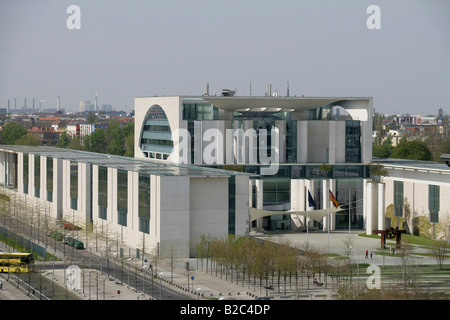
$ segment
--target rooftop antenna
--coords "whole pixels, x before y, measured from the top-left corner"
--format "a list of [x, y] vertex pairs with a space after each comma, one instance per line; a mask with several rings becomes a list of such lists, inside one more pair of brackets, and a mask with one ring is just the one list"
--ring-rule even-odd
[[291, 96], [290, 95], [289, 88], [289, 81], [287, 81], [287, 97]]

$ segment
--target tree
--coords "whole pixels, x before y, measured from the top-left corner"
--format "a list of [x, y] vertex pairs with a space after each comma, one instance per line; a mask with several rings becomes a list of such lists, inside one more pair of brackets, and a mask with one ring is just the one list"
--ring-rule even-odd
[[70, 142], [70, 138], [66, 131], [65, 131], [61, 133], [58, 142], [56, 143], [56, 147], [61, 148], [67, 148]]
[[42, 145], [42, 143], [39, 139], [39, 138], [32, 134], [27, 133], [29, 134], [24, 135], [20, 138], [15, 141], [15, 145], [20, 145], [37, 146]]
[[433, 158], [431, 153], [426, 144], [423, 142], [415, 140], [410, 141], [402, 141], [395, 147], [393, 152], [390, 157], [391, 158], [403, 159], [431, 161]]
[[82, 150], [83, 148], [81, 143], [81, 139], [79, 135], [71, 140], [67, 146], [68, 149], [78, 150]]
[[8, 122], [7, 124], [3, 126], [2, 135], [2, 144], [9, 145], [14, 145], [16, 141], [27, 134], [27, 129], [21, 125], [17, 123], [13, 122]]
[[434, 240], [430, 249], [429, 250], [431, 254], [435, 256], [440, 269], [442, 269], [446, 258], [447, 245], [447, 241], [443, 240]]
[[105, 153], [106, 149], [106, 136], [104, 131], [105, 130], [99, 129], [84, 137], [83, 147], [85, 151], [95, 152], [100, 153]]

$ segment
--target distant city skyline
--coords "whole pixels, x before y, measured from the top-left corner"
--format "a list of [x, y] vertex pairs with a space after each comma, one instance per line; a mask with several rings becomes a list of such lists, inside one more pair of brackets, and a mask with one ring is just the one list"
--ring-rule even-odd
[[[97, 1], [1, 0], [0, 5], [0, 107], [6, 107], [9, 99], [12, 107], [16, 98], [18, 108], [23, 107], [25, 97], [30, 107], [34, 97], [37, 108], [42, 100], [42, 108], [55, 108], [60, 96], [60, 107], [68, 111], [78, 111], [80, 101], [98, 99], [98, 105], [112, 105], [113, 109], [128, 111], [134, 108], [134, 98], [141, 96], [203, 95], [205, 83], [209, 84], [211, 94], [220, 95], [222, 89], [237, 89], [237, 95], [265, 96], [268, 84], [281, 96], [286, 96], [288, 84], [290, 96], [343, 96], [373, 97], [375, 111], [382, 113], [436, 114], [441, 107], [444, 114], [450, 114], [450, 2], [445, 0], [383, 0], [307, 1], [289, 0], [283, 1], [253, 0], [218, 2], [204, 0], [126, 1]], [[367, 10], [372, 5], [378, 5], [380, 29], [369, 29], [368, 24], [374, 13]], [[68, 10], [71, 5], [80, 7], [79, 22], [75, 11]], [[77, 23], [81, 29], [70, 29], [70, 23]]]

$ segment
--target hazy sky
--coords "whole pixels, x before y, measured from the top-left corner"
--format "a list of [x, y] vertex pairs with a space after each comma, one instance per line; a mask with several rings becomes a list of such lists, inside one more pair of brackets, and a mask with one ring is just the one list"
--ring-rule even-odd
[[[438, 108], [443, 108], [445, 113], [450, 113], [450, 0], [280, 0], [276, 1], [260, 0], [140, 0], [123, 1], [115, 0], [0, 0], [0, 107], [6, 107], [9, 98], [13, 107], [15, 97], [19, 108], [23, 106], [25, 97], [30, 107], [33, 96], [37, 101], [47, 100], [42, 107], [55, 107], [57, 95], [61, 97], [61, 105], [68, 110], [78, 110], [79, 100], [92, 100], [97, 93], [99, 104], [111, 104], [119, 109], [131, 109], [136, 96], [203, 94], [204, 83], [209, 83], [211, 94], [219, 94], [223, 88], [237, 89], [238, 95], [250, 95], [250, 81], [253, 96], [264, 96], [269, 82], [280, 95], [285, 95], [288, 80], [290, 84], [290, 95], [321, 96], [373, 96], [376, 111], [390, 113], [414, 113], [437, 114]], [[365, 12], [370, 5], [378, 5], [380, 9], [381, 30], [370, 30], [365, 23], [372, 14]], [[79, 5], [81, 30], [69, 30], [66, 23], [71, 14], [65, 12], [70, 5]]]

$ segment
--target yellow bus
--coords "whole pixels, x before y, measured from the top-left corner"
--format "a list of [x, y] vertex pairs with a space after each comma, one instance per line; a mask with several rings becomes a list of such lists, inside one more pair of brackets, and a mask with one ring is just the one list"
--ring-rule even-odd
[[0, 272], [5, 273], [11, 272], [16, 273], [23, 273], [32, 272], [34, 264], [34, 259], [33, 254], [29, 253], [6, 253], [0, 252]]

